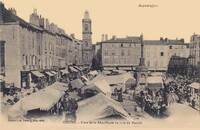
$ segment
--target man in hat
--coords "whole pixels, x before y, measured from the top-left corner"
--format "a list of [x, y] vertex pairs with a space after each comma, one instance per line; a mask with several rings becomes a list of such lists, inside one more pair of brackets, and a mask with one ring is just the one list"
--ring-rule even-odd
[[65, 114], [65, 121], [69, 121], [74, 122], [76, 121], [76, 110], [78, 109], [78, 105], [76, 101], [75, 102], [75, 98], [74, 100], [73, 98], [69, 96], [68, 99], [64, 104], [64, 110], [66, 111]]

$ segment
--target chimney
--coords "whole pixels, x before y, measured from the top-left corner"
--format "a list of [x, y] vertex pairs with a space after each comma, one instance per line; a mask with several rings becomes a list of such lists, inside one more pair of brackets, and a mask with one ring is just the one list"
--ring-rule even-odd
[[40, 19], [38, 15], [37, 16], [37, 11], [38, 10], [34, 9], [32, 14], [30, 16], [30, 23], [34, 25], [39, 27], [39, 19]]
[[112, 38], [114, 40], [116, 40], [116, 36], [114, 34]]
[[39, 23], [39, 27], [44, 29], [44, 18], [40, 17], [42, 16], [40, 14]]
[[163, 37], [160, 37], [160, 41], [164, 41]]
[[3, 20], [4, 16], [4, 9], [5, 11], [4, 6], [4, 2], [3, 4], [0, 0], [0, 23], [3, 23], [4, 19]]
[[47, 18], [45, 21], [45, 29], [49, 30], [49, 20]]
[[12, 14], [17, 15], [15, 8], [10, 8], [8, 9]]
[[184, 43], [184, 38], [181, 38], [180, 41]]
[[69, 35], [73, 38], [75, 38], [75, 34], [73, 33], [72, 33]]
[[165, 38], [165, 42], [168, 43], [168, 38]]
[[108, 35], [106, 33], [105, 37], [105, 41], [109, 40], [108, 39]]
[[101, 42], [102, 41], [104, 41], [104, 34], [102, 34]]

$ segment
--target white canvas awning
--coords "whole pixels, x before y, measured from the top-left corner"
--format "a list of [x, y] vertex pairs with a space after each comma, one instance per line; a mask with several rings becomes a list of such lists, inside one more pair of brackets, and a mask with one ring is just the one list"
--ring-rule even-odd
[[104, 70], [116, 70], [116, 67], [103, 67]]
[[80, 79], [76, 79], [72, 81], [71, 82], [72, 88], [80, 88], [84, 86], [85, 85]]
[[1, 75], [0, 76], [0, 80], [2, 80], [0, 81], [5, 80], [5, 76]]
[[165, 81], [165, 83], [169, 83], [175, 81], [171, 78], [167, 78]]
[[151, 84], [156, 83], [163, 83], [162, 77], [158, 76], [152, 76], [147, 78], [147, 83], [153, 83]]
[[61, 70], [60, 71], [64, 74], [69, 74], [69, 71], [65, 69]]
[[194, 82], [188, 86], [195, 89], [200, 89], [200, 83]]
[[132, 74], [130, 73], [126, 73], [128, 72], [118, 75], [106, 76], [105, 79], [109, 84], [125, 84], [127, 80], [132, 79], [134, 79]]
[[98, 75], [99, 74], [95, 69], [94, 71], [90, 71], [89, 74], [94, 75]]
[[91, 84], [95, 82], [95, 81], [104, 80], [106, 76], [107, 75], [99, 74], [95, 77], [95, 78], [91, 80], [86, 82], [86, 84]]
[[112, 71], [107, 70], [103, 70], [105, 71], [102, 71], [102, 73], [107, 75], [112, 73], [110, 72]]
[[126, 120], [131, 121], [132, 119], [129, 114], [125, 111], [120, 103], [101, 93], [98, 94], [92, 97], [79, 102], [78, 101], [78, 106], [79, 106], [76, 113], [78, 122], [79, 121], [89, 121], [96, 120], [104, 118], [111, 116], [115, 116], [116, 115], [120, 116]]
[[150, 75], [153, 76], [166, 76], [161, 72], [151, 72]]
[[90, 84], [86, 86], [84, 86], [80, 89], [83, 91], [90, 89], [88, 90], [96, 90], [96, 91], [106, 94], [101, 90], [94, 84]]
[[119, 70], [132, 70], [132, 67], [118, 67]]
[[160, 76], [150, 76], [152, 77], [148, 77], [147, 80], [147, 87], [150, 89], [155, 90], [159, 90], [160, 88], [164, 88], [163, 83], [162, 77]]
[[50, 86], [43, 89], [37, 92], [23, 98], [22, 98], [16, 103], [8, 110], [8, 116], [12, 118], [16, 118], [20, 116], [20, 114], [25, 114], [30, 110], [38, 109], [42, 110], [46, 110], [47, 111], [53, 107], [60, 99], [65, 93], [64, 91], [67, 90], [67, 87], [63, 87], [61, 84], [57, 83], [55, 83]]
[[65, 83], [59, 82], [55, 82], [55, 83], [48, 87], [49, 88], [56, 89], [54, 90], [66, 91], [68, 89], [68, 85]]
[[55, 76], [53, 74], [49, 72], [45, 72], [46, 74], [50, 76]]
[[77, 72], [79, 71], [72, 66], [70, 66], [69, 69], [73, 72]]
[[80, 71], [82, 71], [82, 69], [80, 67], [76, 66], [74, 66], [74, 68]]
[[53, 74], [56, 75], [58, 73], [54, 71], [49, 71]]
[[108, 83], [104, 80], [95, 80], [91, 82], [87, 82], [87, 85], [93, 84], [100, 90], [105, 94], [109, 96], [111, 96], [112, 91], [111, 88]]
[[120, 74], [127, 73], [127, 71], [121, 70], [113, 70], [114, 72], [118, 72]]
[[31, 73], [38, 77], [44, 77], [44, 75], [38, 71], [31, 71]]
[[86, 81], [89, 81], [89, 79], [84, 75], [80, 77]]

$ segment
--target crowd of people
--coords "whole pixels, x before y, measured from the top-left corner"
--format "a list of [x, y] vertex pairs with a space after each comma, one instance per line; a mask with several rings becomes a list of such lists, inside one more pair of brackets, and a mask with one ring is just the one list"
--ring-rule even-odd
[[151, 90], [149, 88], [146, 92], [142, 91], [141, 90], [140, 94], [136, 100], [139, 106], [140, 108], [141, 106], [141, 111], [145, 111], [149, 113], [150, 114], [156, 114], [158, 115], [163, 113], [166, 108], [168, 104], [168, 96], [166, 92], [162, 89], [158, 90], [159, 91], [155, 90]]
[[[167, 81], [167, 79], [171, 79], [171, 82], [164, 82], [164, 88], [156, 89], [149, 89], [142, 91], [140, 91], [139, 95], [137, 95], [133, 94], [133, 97], [138, 105], [141, 109], [141, 111], [145, 111], [150, 114], [155, 115], [161, 115], [166, 109], [168, 107], [174, 103], [174, 102], [183, 103], [188, 102], [194, 109], [196, 104], [195, 97], [192, 97], [191, 93], [191, 89], [187, 85], [195, 81], [195, 79], [187, 76], [184, 76], [172, 74], [166, 74], [166, 78], [165, 81]], [[67, 84], [69, 88], [65, 93], [65, 94], [58, 102], [50, 111], [51, 114], [56, 114], [62, 116], [64, 121], [72, 121], [72, 122], [76, 121], [76, 111], [78, 108], [78, 104], [76, 100], [70, 96], [68, 92], [73, 92], [70, 82], [74, 80], [79, 78], [80, 80], [83, 75], [90, 80], [94, 78], [95, 76], [89, 74], [90, 70], [86, 70], [82, 72], [70, 72], [72, 73], [62, 75], [60, 79], [57, 79], [61, 82], [63, 82]], [[18, 101], [24, 95], [21, 93], [25, 93], [25, 88], [19, 88], [19, 89], [14, 86], [14, 84], [11, 84], [9, 90], [7, 90], [6, 94], [14, 97], [12, 100], [8, 99], [7, 103], [11, 105], [12, 105]], [[115, 89], [114, 92], [115, 98], [116, 96], [116, 101], [121, 102], [123, 102], [123, 94], [122, 89]], [[29, 95], [38, 91], [40, 89], [34, 88], [28, 90], [30, 91], [25, 94], [25, 95]], [[83, 97], [82, 92], [80, 89], [75, 90], [78, 96]]]
[[142, 111], [145, 111], [151, 114], [161, 115], [166, 109], [168, 107], [174, 103], [174, 102], [181, 103], [187, 103], [194, 108], [195, 108], [196, 103], [198, 102], [196, 97], [192, 96], [191, 92], [191, 88], [187, 86], [196, 80], [196, 79], [185, 76], [180, 75], [168, 74], [166, 78], [167, 79], [171, 78], [171, 81], [167, 83], [165, 82], [164, 81], [164, 86], [163, 90], [162, 88], [158, 90], [149, 90], [148, 88], [146, 92], [141, 91], [139, 96], [137, 98], [137, 103], [139, 107], [140, 107]]
[[55, 115], [56, 114], [63, 117], [63, 121], [74, 122], [76, 121], [76, 111], [78, 108], [78, 104], [76, 100], [70, 96], [69, 95], [67, 92], [65, 94], [58, 102], [51, 110], [51, 113]]
[[188, 104], [194, 108], [196, 108], [196, 104], [199, 103], [198, 98], [198, 92], [194, 95], [192, 95], [191, 88], [192, 87], [188, 87], [188, 85], [194, 82], [198, 82], [198, 79], [197, 79], [193, 77], [178, 75], [174, 76], [173, 74], [173, 79], [174, 81], [169, 83], [168, 86], [169, 86], [171, 91], [177, 95], [178, 99], [178, 101], [176, 102], [183, 103], [190, 103]]

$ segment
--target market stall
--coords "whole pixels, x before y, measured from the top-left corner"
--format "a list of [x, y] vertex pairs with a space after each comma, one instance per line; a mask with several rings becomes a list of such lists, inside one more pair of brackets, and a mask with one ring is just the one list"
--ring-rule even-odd
[[29, 111], [33, 110], [44, 111], [48, 112], [60, 99], [65, 93], [64, 91], [67, 90], [67, 87], [64, 87], [58, 84], [54, 84], [41, 90], [37, 92], [23, 98], [22, 98], [16, 103], [8, 110], [8, 117], [12, 119], [15, 118], [23, 117], [23, 116], [28, 114]]
[[97, 95], [79, 102], [78, 105], [79, 107], [76, 113], [77, 115], [77, 120], [80, 121], [89, 121], [96, 120], [105, 119], [109, 117], [111, 117], [109, 118], [117, 116], [122, 117], [119, 119], [124, 119], [130, 121], [132, 120], [129, 114], [125, 111], [121, 105], [121, 104], [107, 96], [101, 93], [97, 94]]
[[151, 90], [161, 90], [159, 89], [164, 88], [162, 77], [158, 76], [150, 76], [152, 77], [148, 77], [147, 80], [147, 88]]

